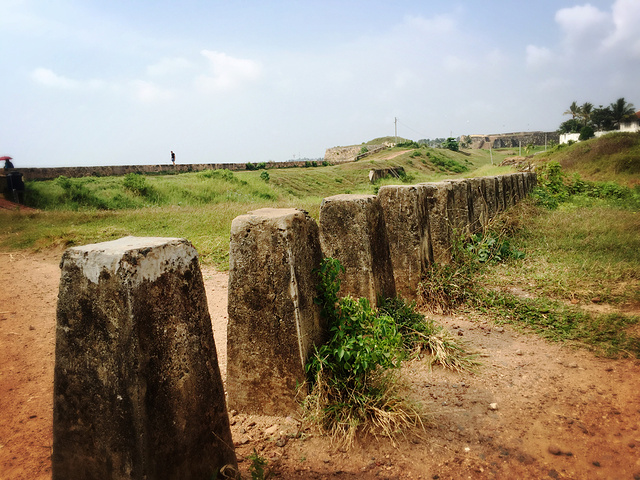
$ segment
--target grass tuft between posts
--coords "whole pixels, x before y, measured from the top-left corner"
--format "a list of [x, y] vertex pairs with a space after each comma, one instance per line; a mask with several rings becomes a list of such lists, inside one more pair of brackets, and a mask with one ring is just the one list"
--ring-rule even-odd
[[401, 299], [384, 299], [378, 309], [373, 308], [365, 298], [339, 297], [340, 275], [345, 270], [337, 259], [326, 258], [319, 269], [319, 295], [316, 301], [322, 308], [322, 315], [330, 322], [330, 340], [316, 349], [306, 366], [312, 392], [302, 401], [306, 417], [330, 435], [340, 446], [352, 446], [358, 433], [381, 435], [392, 439], [409, 429], [424, 429], [426, 418], [420, 406], [408, 400], [404, 394], [405, 389], [399, 371], [402, 361], [426, 350], [442, 365], [459, 370], [470, 370], [476, 363], [457, 338], [444, 334], [444, 329], [415, 311], [415, 304], [407, 304]]

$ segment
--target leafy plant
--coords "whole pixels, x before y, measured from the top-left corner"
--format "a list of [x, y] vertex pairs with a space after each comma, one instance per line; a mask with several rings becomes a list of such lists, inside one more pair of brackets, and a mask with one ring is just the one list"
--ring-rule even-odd
[[471, 255], [475, 259], [481, 263], [494, 262], [500, 262], [508, 258], [521, 259], [525, 257], [525, 254], [511, 245], [508, 239], [499, 237], [500, 236], [488, 231], [483, 234], [475, 234], [471, 235], [469, 240], [466, 245], [466, 249]]
[[130, 173], [125, 176], [123, 182], [123, 186], [128, 190], [134, 193], [143, 197], [149, 197], [155, 193], [153, 187], [148, 184], [145, 177], [139, 174], [134, 173]]
[[265, 458], [259, 455], [255, 449], [254, 449], [252, 454], [251, 454], [246, 458], [251, 461], [251, 465], [249, 467], [249, 471], [252, 480], [267, 480], [273, 476], [273, 472], [267, 470], [268, 462]]
[[106, 210], [110, 209], [110, 205], [105, 201], [94, 194], [85, 185], [83, 179], [73, 179], [61, 176], [56, 179], [56, 184], [63, 189], [62, 202], [69, 202], [74, 210], [76, 210], [80, 207], [96, 208], [102, 210]]
[[442, 147], [454, 151], [459, 151], [459, 142], [454, 139], [456, 138], [450, 137], [449, 137], [443, 142]]
[[338, 298], [340, 283], [338, 276], [345, 270], [336, 259], [324, 259], [318, 272], [319, 279], [317, 303], [321, 306], [322, 313], [330, 322], [330, 340], [318, 348], [307, 363], [306, 368], [312, 388], [303, 405], [308, 417], [341, 443], [351, 445], [358, 430], [370, 431], [392, 437], [399, 428], [422, 425], [421, 415], [417, 409], [401, 398], [395, 371], [400, 365], [403, 356], [401, 336], [392, 317], [374, 311], [366, 299], [356, 300], [350, 297]]
[[261, 172], [260, 177], [263, 181], [268, 182], [269, 182], [270, 178], [270, 177], [269, 173], [265, 170], [266, 171]]

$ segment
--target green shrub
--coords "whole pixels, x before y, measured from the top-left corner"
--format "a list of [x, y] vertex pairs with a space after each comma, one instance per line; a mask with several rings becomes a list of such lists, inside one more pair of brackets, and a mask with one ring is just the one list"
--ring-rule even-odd
[[237, 179], [232, 171], [228, 169], [217, 169], [213, 170], [206, 170], [197, 173], [197, 177], [205, 179], [220, 179], [224, 180], [228, 182], [237, 182]]
[[471, 254], [472, 258], [481, 263], [498, 262], [511, 258], [516, 259], [522, 259], [526, 256], [523, 252], [510, 245], [510, 240], [488, 231], [483, 234], [472, 234], [466, 244], [467, 251]]
[[400, 298], [379, 300], [380, 308], [374, 309], [364, 297], [358, 300], [348, 297], [339, 298], [340, 278], [344, 269], [338, 260], [326, 258], [318, 270], [318, 295], [316, 302], [321, 308], [321, 315], [329, 321], [330, 337], [327, 343], [315, 349], [315, 353], [307, 363], [306, 368], [312, 388], [311, 394], [305, 399], [304, 408], [310, 418], [335, 436], [343, 443], [350, 445], [358, 429], [393, 436], [398, 429], [411, 426], [422, 426], [422, 417], [418, 408], [410, 404], [400, 395], [397, 370], [404, 358], [428, 350], [432, 361], [457, 370], [470, 370], [476, 364], [460, 342], [443, 328], [416, 311], [414, 302], [409, 304]]
[[556, 161], [551, 161], [538, 168], [538, 181], [532, 195], [536, 204], [551, 209], [555, 209], [562, 203], [576, 196], [601, 199], [625, 204], [629, 208], [636, 208], [640, 203], [640, 198], [634, 190], [624, 186], [619, 185], [614, 182], [593, 182], [584, 180], [576, 173], [570, 179], [563, 173], [560, 164]]
[[140, 174], [130, 173], [126, 174], [123, 180], [123, 184], [124, 188], [128, 190], [137, 195], [144, 197], [149, 197], [155, 193], [153, 188], [147, 182], [145, 177]]
[[350, 297], [338, 298], [340, 284], [339, 275], [345, 270], [338, 260], [324, 259], [318, 272], [319, 282], [316, 303], [320, 305], [322, 314], [330, 323], [330, 340], [316, 349], [315, 353], [305, 365], [312, 388], [303, 405], [309, 418], [331, 434], [342, 444], [351, 445], [358, 430], [372, 431], [391, 436], [401, 427], [422, 424], [420, 414], [399, 397], [396, 377], [393, 371], [399, 366], [403, 355], [401, 337], [392, 318], [387, 315], [378, 315], [371, 307], [366, 299], [356, 300]]
[[428, 152], [427, 155], [433, 165], [439, 167], [443, 170], [447, 170], [456, 173], [462, 173], [468, 171], [468, 167], [452, 159], [438, 155], [431, 155]]
[[73, 210], [76, 210], [81, 207], [96, 208], [102, 210], [107, 210], [111, 208], [109, 204], [105, 200], [101, 199], [91, 192], [84, 184], [83, 179], [73, 179], [63, 176], [61, 176], [56, 179], [56, 184], [63, 189], [63, 193], [61, 201], [70, 203]]
[[443, 148], [445, 148], [454, 151], [459, 151], [459, 142], [455, 140], [456, 139], [452, 137], [448, 137], [443, 143]]
[[592, 127], [588, 125], [581, 127], [579, 138], [580, 141], [584, 141], [589, 139], [595, 137], [595, 133]]
[[270, 178], [270, 177], [269, 173], [265, 170], [266, 171], [261, 172], [260, 177], [263, 181], [268, 182], [269, 182]]

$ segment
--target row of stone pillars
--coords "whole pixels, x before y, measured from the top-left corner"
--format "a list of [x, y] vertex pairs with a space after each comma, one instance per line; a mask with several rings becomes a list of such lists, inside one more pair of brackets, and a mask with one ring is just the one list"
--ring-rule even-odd
[[232, 473], [237, 467], [227, 414], [227, 406], [249, 414], [287, 415], [297, 410], [296, 395], [304, 391], [304, 365], [313, 347], [325, 340], [327, 328], [315, 303], [316, 269], [325, 255], [339, 259], [346, 268], [341, 293], [369, 299], [374, 305], [379, 295], [412, 297], [428, 263], [451, 261], [451, 241], [460, 231], [478, 232], [492, 216], [523, 198], [535, 184], [534, 174], [511, 175], [417, 185], [382, 187], [378, 195], [339, 195], [323, 200], [319, 225], [303, 211], [292, 209], [263, 209], [235, 218], [231, 227], [229, 285], [229, 322], [227, 334], [227, 402], [223, 388], [203, 283], [195, 249], [184, 239], [127, 237], [116, 241], [68, 249], [64, 254], [58, 302], [54, 380], [54, 439], [52, 461], [53, 479], [208, 479], [223, 469]]

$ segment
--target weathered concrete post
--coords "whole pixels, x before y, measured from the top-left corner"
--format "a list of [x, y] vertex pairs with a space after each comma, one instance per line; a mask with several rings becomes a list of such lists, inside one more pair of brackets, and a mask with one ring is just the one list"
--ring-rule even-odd
[[424, 185], [392, 185], [380, 187], [378, 197], [383, 210], [389, 243], [389, 247], [397, 293], [406, 299], [414, 299], [420, 282], [428, 264], [433, 263], [433, 255], [430, 242], [427, 189]]
[[470, 215], [470, 222], [469, 229], [471, 233], [476, 233], [482, 230], [487, 225], [489, 218], [489, 211], [487, 199], [486, 200], [485, 185], [483, 179], [479, 177], [468, 179], [470, 202], [471, 208], [469, 209]]
[[203, 282], [195, 249], [185, 239], [125, 237], [114, 241], [72, 248], [64, 252], [57, 312], [52, 471], [52, 479], [209, 479], [226, 465], [237, 467]]
[[509, 174], [508, 177], [511, 183], [511, 193], [513, 197], [513, 201], [512, 205], [514, 205], [518, 204], [521, 199], [521, 195], [516, 174]]
[[508, 209], [514, 205], [515, 205], [515, 201], [513, 189], [513, 184], [512, 180], [511, 175], [507, 174], [501, 176], [503, 184], [505, 204], [505, 209]]
[[450, 199], [449, 204], [449, 217], [450, 225], [456, 235], [460, 235], [464, 233], [469, 232], [472, 215], [472, 207], [470, 189], [470, 183], [465, 179], [458, 179], [454, 180], [444, 180], [452, 186], [449, 192]]
[[493, 218], [497, 213], [499, 211], [498, 206], [497, 179], [493, 176], [492, 176], [482, 178], [483, 186], [485, 194], [486, 203], [488, 214], [488, 219]]
[[314, 302], [317, 280], [314, 270], [320, 266], [321, 254], [317, 223], [302, 210], [263, 208], [235, 218], [231, 224], [227, 344], [227, 387], [229, 408], [250, 414], [289, 415], [299, 410], [296, 401], [297, 386], [305, 382], [304, 365], [314, 346], [325, 340], [326, 326], [320, 315], [320, 309]]
[[451, 211], [452, 193], [452, 186], [450, 182], [437, 182], [420, 184], [424, 189], [427, 200], [427, 216], [429, 220], [429, 243], [432, 256], [433, 262], [441, 264], [449, 264], [452, 259], [452, 245], [451, 241], [452, 233], [451, 221], [449, 216]]
[[522, 200], [526, 197], [527, 194], [525, 185], [524, 184], [524, 176], [525, 174], [521, 172], [518, 172], [515, 176], [517, 183], [519, 195], [519, 199]]
[[389, 298], [396, 297], [396, 289], [387, 233], [383, 212], [379, 199], [374, 195], [357, 195], [343, 194], [325, 198], [321, 204], [319, 226], [322, 251], [324, 256], [340, 260], [346, 271], [342, 277], [340, 295], [352, 295], [355, 298], [367, 298], [372, 305], [376, 305], [378, 296]]

